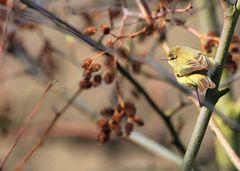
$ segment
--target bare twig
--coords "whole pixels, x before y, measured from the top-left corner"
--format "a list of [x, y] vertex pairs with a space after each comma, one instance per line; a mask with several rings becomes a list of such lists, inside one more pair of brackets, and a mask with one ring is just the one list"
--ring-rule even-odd
[[0, 171], [3, 168], [8, 158], [11, 154], [19, 141], [24, 134], [28, 125], [29, 124], [31, 119], [36, 115], [40, 108], [47, 94], [47, 93], [50, 89], [55, 83], [54, 82], [50, 82], [46, 88], [44, 92], [39, 100], [36, 104], [32, 111], [27, 115], [27, 117], [17, 133], [15, 139], [12, 144], [7, 151], [2, 159], [0, 167]]
[[141, 12], [146, 20], [146, 21], [149, 25], [153, 24], [153, 20], [151, 12], [148, 5], [145, 1], [146, 0], [135, 0]]
[[43, 144], [47, 138], [48, 138], [49, 134], [56, 123], [63, 114], [64, 113], [65, 113], [67, 109], [71, 106], [74, 101], [79, 95], [82, 91], [82, 89], [78, 89], [62, 108], [60, 111], [55, 113], [55, 116], [41, 137], [38, 143], [35, 144], [32, 148], [17, 165], [14, 170], [16, 171], [20, 171], [24, 166], [26, 163], [31, 157]]
[[220, 130], [212, 118], [209, 123], [210, 127], [215, 134], [218, 140], [224, 149], [226, 153], [229, 157], [229, 158], [237, 169], [240, 170], [240, 159], [239, 157], [232, 148]]

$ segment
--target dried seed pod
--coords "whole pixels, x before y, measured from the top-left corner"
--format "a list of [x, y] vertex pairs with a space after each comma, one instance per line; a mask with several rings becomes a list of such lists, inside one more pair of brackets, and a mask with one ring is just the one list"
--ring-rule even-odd
[[98, 72], [101, 68], [101, 64], [92, 64], [89, 70], [93, 72]]
[[86, 89], [87, 89], [91, 88], [92, 84], [92, 82], [88, 80], [84, 79], [82, 80], [81, 80], [79, 84], [81, 88]]
[[91, 58], [87, 58], [83, 61], [82, 68], [87, 69], [89, 68], [93, 61]]
[[88, 26], [90, 27], [85, 28], [83, 32], [85, 35], [90, 36], [94, 35], [97, 31], [97, 28], [92, 26]]
[[239, 48], [237, 47], [233, 47], [232, 49], [231, 47], [231, 52], [234, 53], [239, 53]]
[[119, 127], [119, 122], [118, 122], [113, 119], [111, 119], [112, 120], [109, 120], [108, 124], [110, 125], [108, 126], [112, 129], [115, 129]]
[[114, 113], [114, 109], [110, 107], [106, 107], [102, 109], [100, 113], [102, 113], [100, 114], [106, 117], [112, 117]]
[[232, 43], [239, 43], [240, 41], [238, 36], [237, 35], [233, 35], [232, 40], [231, 44]]
[[84, 79], [89, 81], [90, 80], [92, 76], [92, 72], [89, 70], [85, 70], [83, 73], [83, 75]]
[[113, 72], [108, 72], [104, 74], [103, 79], [106, 84], [110, 84], [114, 81], [115, 75]]
[[96, 74], [98, 75], [94, 75], [93, 79], [92, 83], [93, 81], [93, 84], [95, 87], [100, 85], [102, 81], [102, 78], [100, 74]]
[[109, 125], [109, 121], [106, 120], [102, 118], [103, 119], [99, 119], [97, 122], [97, 124], [101, 129], [101, 131], [105, 131], [103, 132], [110, 134], [111, 130]]
[[143, 120], [139, 117], [137, 116], [136, 115], [133, 119], [134, 122], [139, 126], [143, 126], [144, 124]]
[[100, 26], [100, 30], [104, 33], [102, 34], [109, 34], [110, 32], [110, 27], [105, 24], [103, 24]]
[[136, 113], [136, 108], [134, 104], [130, 102], [126, 102], [125, 105], [125, 112], [128, 117], [134, 117]]
[[125, 124], [124, 129], [127, 136], [130, 135], [133, 130], [134, 127], [132, 123], [129, 122]]
[[110, 134], [107, 133], [103, 131], [101, 132], [97, 135], [97, 137], [98, 141], [102, 144], [106, 142], [110, 139]]
[[108, 125], [108, 121], [105, 119], [102, 118], [97, 121], [97, 125], [101, 128], [109, 126]]

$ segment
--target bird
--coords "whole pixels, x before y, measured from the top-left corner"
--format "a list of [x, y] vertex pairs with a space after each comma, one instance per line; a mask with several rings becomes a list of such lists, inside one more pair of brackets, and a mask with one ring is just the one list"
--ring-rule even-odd
[[207, 89], [213, 89], [216, 87], [215, 83], [211, 80], [210, 76], [213, 69], [215, 65], [214, 64], [214, 59], [208, 56], [202, 52], [196, 49], [184, 46], [179, 46], [179, 45], [170, 49], [170, 50], [166, 58], [161, 58], [167, 61], [168, 61], [174, 72], [177, 81], [182, 85], [188, 88], [193, 91], [195, 91], [199, 102], [199, 105], [202, 106], [203, 102]]

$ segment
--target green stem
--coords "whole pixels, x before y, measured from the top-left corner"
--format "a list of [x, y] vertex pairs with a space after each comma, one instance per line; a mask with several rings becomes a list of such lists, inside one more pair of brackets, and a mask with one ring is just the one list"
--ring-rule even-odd
[[[226, 60], [227, 54], [236, 23], [240, 12], [239, 10], [240, 8], [235, 8], [235, 5], [225, 4], [226, 5], [224, 11], [225, 16], [224, 23], [220, 40], [219, 47], [218, 47], [215, 59], [216, 63], [216, 67], [214, 70], [213, 75], [211, 78], [214, 82], [216, 85], [216, 89], [207, 91], [205, 101], [208, 101], [213, 103], [211, 104], [216, 104], [218, 100], [218, 98], [216, 98], [218, 94], [218, 89], [221, 76], [223, 71], [223, 67]], [[197, 155], [205, 133], [210, 119], [212, 114], [213, 109], [208, 108], [206, 107], [202, 107], [195, 127], [188, 147], [183, 161], [182, 168], [183, 171], [190, 171], [192, 167]], [[240, 7], [240, 0], [239, 0], [237, 4], [238, 7]]]

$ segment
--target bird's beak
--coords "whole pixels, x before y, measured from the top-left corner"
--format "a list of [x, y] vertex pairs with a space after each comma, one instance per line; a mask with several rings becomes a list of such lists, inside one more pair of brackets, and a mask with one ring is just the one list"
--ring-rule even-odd
[[161, 58], [161, 60], [169, 61], [168, 60], [167, 58]]

